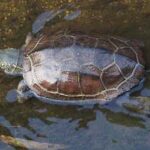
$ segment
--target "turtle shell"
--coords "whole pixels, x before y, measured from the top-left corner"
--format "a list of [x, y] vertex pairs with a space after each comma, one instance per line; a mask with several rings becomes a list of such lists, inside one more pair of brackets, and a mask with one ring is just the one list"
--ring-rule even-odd
[[26, 82], [30, 89], [34, 91], [38, 95], [50, 98], [63, 99], [82, 99], [86, 100], [86, 98], [90, 99], [94, 98], [105, 101], [116, 97], [126, 91], [130, 90], [133, 86], [137, 85], [142, 78], [144, 73], [144, 63], [143, 54], [139, 43], [135, 40], [128, 40], [116, 37], [110, 37], [106, 36], [98, 37], [92, 37], [85, 35], [59, 35], [55, 36], [42, 35], [33, 38], [26, 46], [24, 50], [24, 71], [23, 76]]

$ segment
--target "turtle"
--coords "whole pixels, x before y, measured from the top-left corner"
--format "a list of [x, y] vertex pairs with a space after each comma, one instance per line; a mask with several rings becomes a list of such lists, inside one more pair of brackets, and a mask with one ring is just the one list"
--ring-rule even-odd
[[[144, 77], [145, 67], [145, 63], [143, 55], [143, 43], [136, 40], [131, 40], [115, 36], [107, 36], [103, 35], [99, 36], [92, 36], [84, 34], [58, 34], [50, 35], [48, 33], [40, 34], [35, 36], [28, 34], [26, 41], [21, 50], [11, 49], [6, 52], [0, 54], [1, 58], [0, 66], [4, 69], [6, 73], [23, 75], [23, 80], [19, 84], [17, 90], [18, 96], [18, 100], [23, 101], [33, 97], [51, 102], [59, 103], [99, 103], [103, 104], [111, 101], [120, 95], [128, 91], [132, 88], [139, 84], [139, 83]], [[16, 61], [16, 64], [13, 62]]]

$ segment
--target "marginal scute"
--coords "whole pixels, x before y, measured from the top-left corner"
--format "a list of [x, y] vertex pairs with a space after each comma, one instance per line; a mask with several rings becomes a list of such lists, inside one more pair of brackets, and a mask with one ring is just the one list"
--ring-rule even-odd
[[100, 93], [99, 93], [97, 97], [96, 95], [96, 99], [99, 99], [105, 102], [106, 100], [106, 96], [104, 94]]
[[121, 84], [118, 88], [118, 93], [119, 95], [124, 92], [127, 91], [129, 91], [131, 88], [139, 83], [139, 79], [138, 81], [137, 78], [133, 76]]
[[34, 83], [32, 86], [37, 93], [38, 95], [43, 96], [44, 96], [44, 94], [45, 92], [41, 89], [37, 83]]
[[124, 79], [122, 75], [116, 66], [117, 65], [113, 65], [103, 71], [102, 76], [102, 80], [107, 89], [112, 88], [116, 88], [117, 87], [119, 83], [121, 83]]
[[79, 84], [79, 80], [78, 82], [79, 78], [78, 73], [70, 72], [62, 72], [62, 74], [60, 80], [58, 82], [58, 88], [60, 93], [69, 94], [67, 95], [74, 94], [81, 94], [81, 90]]
[[144, 67], [145, 63], [144, 57], [143, 53], [144, 55], [143, 51], [143, 49], [144, 51], [143, 46], [139, 46], [142, 44], [138, 45], [138, 43], [132, 41], [131, 44], [131, 45], [138, 57], [139, 63], [143, 65]]
[[108, 97], [116, 97], [118, 94], [118, 89], [110, 89], [112, 90], [107, 90], [104, 92], [105, 98], [105, 99], [109, 101], [111, 99]]
[[78, 35], [77, 37], [76, 35], [76, 45], [90, 48], [94, 48], [95, 46], [97, 41], [96, 38], [82, 35]]
[[24, 54], [25, 56], [30, 54], [36, 51], [38, 51], [42, 49], [45, 49], [49, 47], [53, 48], [54, 46], [53, 40], [50, 40], [47, 36], [43, 35], [41, 35], [41, 36], [33, 38], [32, 39], [29, 43], [25, 48], [24, 50]]
[[144, 43], [138, 40], [131, 40], [127, 43], [130, 45], [131, 45], [135, 52], [136, 53], [137, 53], [138, 58], [140, 65], [141, 63], [144, 67], [145, 63], [144, 56], [143, 57], [144, 52], [143, 54], [144, 48]]
[[138, 51], [137, 51], [139, 63], [144, 66], [145, 66], [144, 53], [140, 50]]
[[54, 39], [54, 46], [55, 48], [60, 47], [58, 48], [68, 47], [72, 46], [74, 42], [74, 38], [71, 36], [67, 36], [64, 35], [56, 37], [56, 39]]
[[139, 67], [138, 65], [135, 71], [133, 76], [134, 76], [140, 81], [144, 75], [144, 71], [143, 67], [139, 65]]
[[128, 41], [128, 45], [131, 45], [137, 49], [135, 50], [142, 50], [140, 49], [144, 48], [144, 44], [141, 40], [133, 39]]
[[119, 48], [123, 47], [127, 47], [128, 46], [127, 41], [126, 39], [123, 39], [119, 37], [111, 37], [110, 39], [113, 44], [114, 45]]
[[58, 94], [53, 94], [50, 92], [46, 91], [42, 89], [41, 88], [40, 86], [35, 83], [34, 85], [33, 83], [32, 87], [34, 87], [34, 89], [39, 96], [47, 97], [56, 98], [56, 99], [60, 97], [59, 96]]

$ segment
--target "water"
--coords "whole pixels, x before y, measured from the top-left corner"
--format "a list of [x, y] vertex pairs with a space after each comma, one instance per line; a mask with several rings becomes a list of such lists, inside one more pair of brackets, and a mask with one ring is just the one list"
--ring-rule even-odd
[[[114, 101], [106, 105], [100, 106], [101, 105], [73, 106], [63, 106], [46, 104], [35, 99], [33, 99], [22, 104], [15, 102], [10, 102], [5, 99], [7, 99], [6, 95], [15, 100], [15, 96], [10, 91], [7, 95], [8, 90], [14, 91], [21, 79], [22, 78], [6, 76], [1, 70], [0, 75], [0, 131], [0, 149], [6, 149], [10, 150], [17, 149], [40, 149], [69, 149], [74, 150], [78, 149], [97, 150], [150, 150], [150, 74], [146, 72], [146, 79], [143, 88], [131, 94], [127, 93], [121, 96]], [[1, 14], [0, 18], [1, 22], [0, 27], [0, 49], [11, 47], [18, 48], [22, 45], [28, 32], [38, 32], [40, 28], [45, 32], [49, 31], [52, 34], [58, 33], [63, 31], [68, 32], [72, 31], [80, 33], [95, 35], [107, 34], [108, 35], [115, 35], [130, 38], [135, 38], [143, 41], [145, 45], [144, 51], [146, 62], [146, 69], [150, 70], [150, 51], [149, 53], [150, 43], [149, 41], [150, 37], [150, 1], [146, 0], [129, 1], [125, 0], [120, 1], [108, 0], [84, 0], [77, 2], [74, 0], [66, 0], [58, 1], [54, 0], [50, 1], [46, 0], [30, 1], [23, 0], [5, 1], [0, 1], [0, 8]], [[36, 26], [35, 18], [43, 14], [46, 16], [47, 21], [42, 17], [44, 21]]]

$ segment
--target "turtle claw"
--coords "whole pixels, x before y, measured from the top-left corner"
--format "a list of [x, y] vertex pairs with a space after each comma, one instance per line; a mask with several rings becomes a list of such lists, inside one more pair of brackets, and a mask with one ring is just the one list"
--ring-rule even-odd
[[24, 98], [18, 97], [17, 98], [18, 103], [24, 103], [26, 100]]
[[19, 103], [23, 103], [33, 97], [33, 94], [31, 90], [24, 92], [21, 93], [20, 91], [17, 91], [17, 99]]
[[17, 101], [20, 103], [23, 103], [28, 100], [28, 97], [24, 94], [17, 92], [18, 93], [17, 97]]

